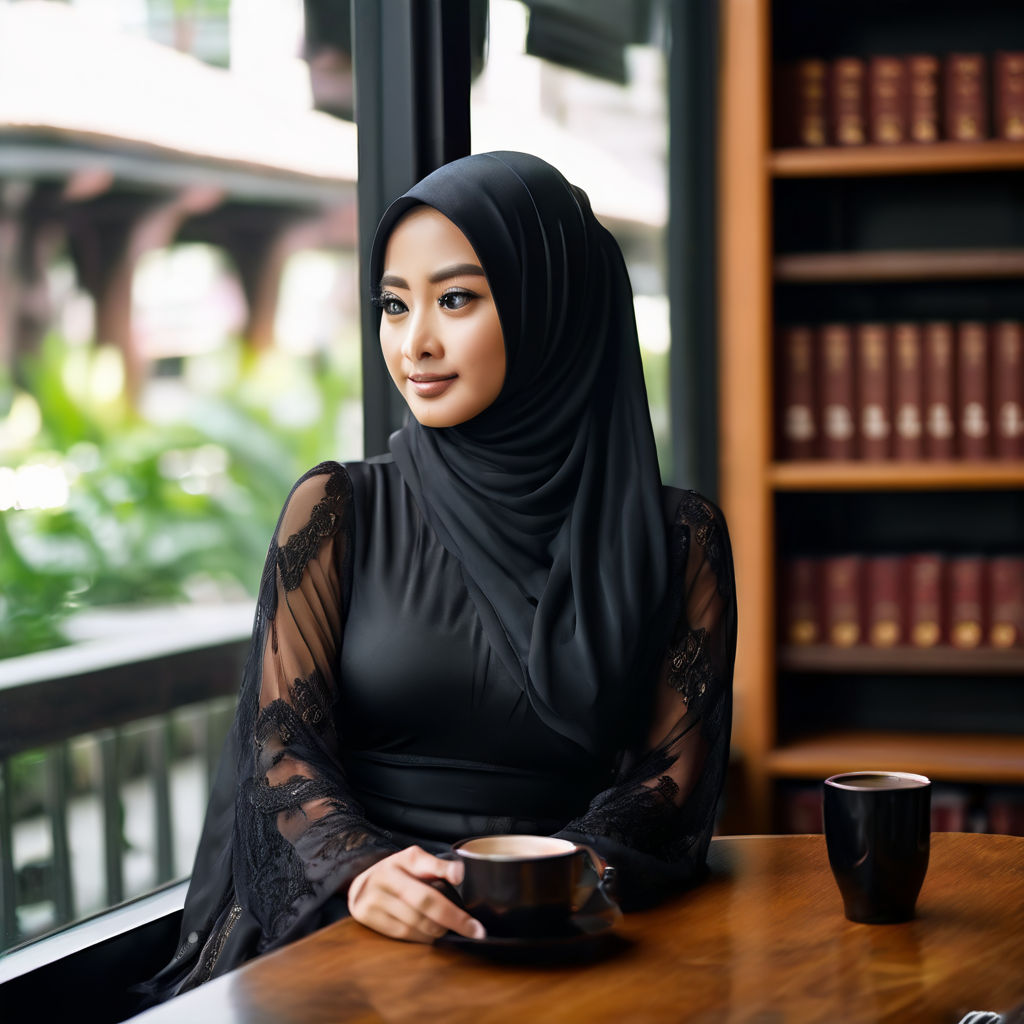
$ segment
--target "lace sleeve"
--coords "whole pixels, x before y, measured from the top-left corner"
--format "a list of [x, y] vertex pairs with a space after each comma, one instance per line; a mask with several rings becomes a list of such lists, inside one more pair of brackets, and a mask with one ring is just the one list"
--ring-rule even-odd
[[649, 904], [668, 890], [691, 883], [702, 875], [728, 761], [736, 632], [735, 584], [727, 528], [720, 510], [694, 492], [685, 492], [677, 508], [670, 534], [674, 596], [671, 636], [662, 660], [646, 743], [625, 755], [613, 786], [594, 797], [586, 813], [570, 823], [560, 834], [590, 843], [617, 867], [620, 900], [629, 908]]
[[394, 849], [388, 834], [371, 826], [345, 787], [335, 722], [336, 676], [346, 610], [351, 532], [351, 481], [342, 466], [327, 463], [308, 474], [293, 490], [281, 518], [264, 575], [254, 651], [259, 651], [258, 680], [248, 680], [242, 696], [236, 812], [235, 886], [239, 901], [260, 924], [259, 952], [292, 939], [318, 925], [317, 911], [330, 897], [343, 893], [356, 874]]

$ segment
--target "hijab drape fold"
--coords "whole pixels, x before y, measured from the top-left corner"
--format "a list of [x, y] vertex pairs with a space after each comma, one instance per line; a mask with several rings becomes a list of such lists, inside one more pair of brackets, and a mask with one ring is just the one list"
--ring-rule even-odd
[[380, 284], [388, 236], [404, 214], [421, 203], [437, 209], [463, 231], [482, 263], [496, 303], [506, 347], [507, 378], [496, 402], [472, 420], [451, 428], [426, 428], [414, 420], [390, 437], [390, 447], [403, 478], [442, 544], [458, 559], [491, 646], [547, 725], [599, 755], [621, 739], [622, 719], [662, 647], [668, 558], [659, 473], [641, 366], [630, 284], [618, 245], [594, 217], [585, 194], [544, 161], [522, 153], [498, 152], [462, 158], [435, 171], [388, 207], [377, 230], [371, 257], [371, 282]]

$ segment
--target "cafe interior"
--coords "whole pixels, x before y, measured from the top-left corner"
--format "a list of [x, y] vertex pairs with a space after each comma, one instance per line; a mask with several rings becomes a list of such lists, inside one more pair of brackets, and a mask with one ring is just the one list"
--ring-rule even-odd
[[[71, 1014], [79, 1021], [371, 1022], [407, 1020], [1003, 1024], [1024, 1020], [1024, 15], [1020, 0], [65, 0], [0, 0], [0, 1020]], [[375, 228], [392, 199], [449, 161], [502, 149], [535, 153], [583, 189], [626, 260], [661, 481], [706, 496], [723, 511], [734, 560], [737, 625], [728, 762], [704, 869], [652, 906], [619, 906], [614, 857], [577, 844], [452, 851], [485, 890], [505, 870], [519, 911], [543, 887], [540, 863], [566, 861], [576, 880], [557, 926], [426, 944], [388, 940], [346, 916], [142, 1012], [137, 986], [188, 947], [181, 917], [203, 820], [249, 651], [260, 568], [284, 498], [309, 466], [382, 454], [408, 414], [382, 359], [368, 271]]]

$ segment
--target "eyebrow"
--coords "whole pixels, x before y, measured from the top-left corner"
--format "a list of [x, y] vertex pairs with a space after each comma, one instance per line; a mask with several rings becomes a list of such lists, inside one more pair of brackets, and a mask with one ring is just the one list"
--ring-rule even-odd
[[[428, 282], [434, 284], [460, 276], [484, 276], [484, 271], [479, 265], [468, 263], [462, 263], [440, 268], [429, 276]], [[392, 274], [387, 274], [382, 277], [380, 287], [394, 287], [409, 290], [409, 284], [404, 278]]]

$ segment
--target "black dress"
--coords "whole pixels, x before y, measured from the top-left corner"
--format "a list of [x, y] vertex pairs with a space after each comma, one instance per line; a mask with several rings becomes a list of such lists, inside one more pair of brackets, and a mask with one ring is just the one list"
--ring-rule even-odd
[[726, 527], [718, 509], [695, 493], [665, 488], [665, 558], [670, 567], [674, 627], [661, 653], [659, 678], [634, 680], [635, 714], [622, 718], [618, 748], [595, 756], [543, 723], [487, 641], [458, 564], [426, 523], [394, 463], [389, 458], [348, 465], [321, 464], [299, 481], [285, 506], [264, 572], [250, 658], [236, 719], [215, 785], [187, 901], [181, 942], [174, 961], [146, 987], [152, 999], [167, 998], [346, 914], [346, 887], [368, 865], [413, 842], [435, 852], [467, 834], [522, 831], [556, 834], [591, 844], [617, 868], [620, 898], [628, 910], [700, 879], [728, 758], [736, 626], [734, 580]]

